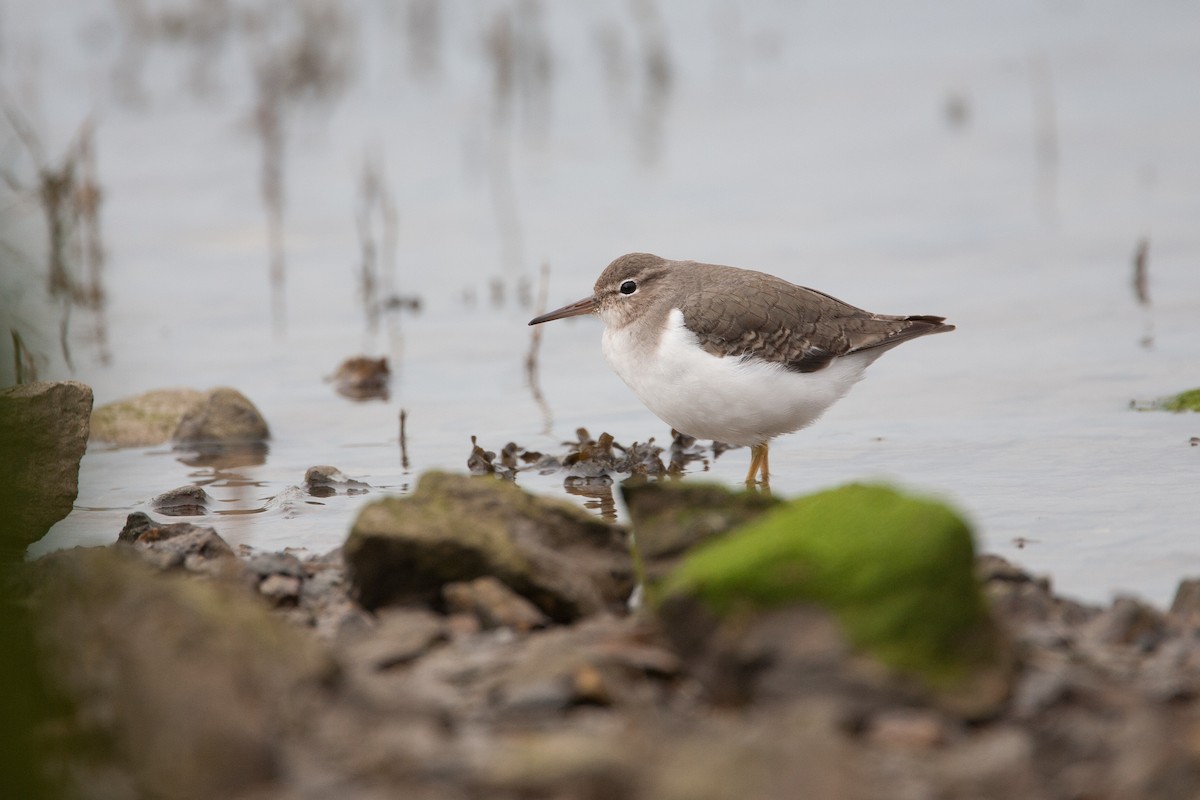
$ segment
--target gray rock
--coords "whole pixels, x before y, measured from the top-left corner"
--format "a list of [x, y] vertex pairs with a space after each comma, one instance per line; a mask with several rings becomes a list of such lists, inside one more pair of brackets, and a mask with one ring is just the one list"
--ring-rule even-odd
[[153, 498], [150, 503], [156, 511], [171, 516], [201, 516], [208, 513], [208, 504], [213, 500], [201, 486], [187, 485], [165, 492]]
[[475, 478], [431, 471], [423, 476], [411, 497], [384, 499], [368, 505], [361, 512], [342, 550], [358, 600], [367, 608], [413, 600], [436, 604], [442, 585], [492, 575], [529, 600], [554, 620], [564, 622], [606, 609], [621, 610], [634, 585], [633, 568], [624, 530], [596, 519], [564, 501], [535, 496], [511, 484], [488, 477]]
[[158, 523], [139, 511], [128, 515], [126, 524], [118, 536], [118, 542], [130, 545], [150, 563], [161, 569], [182, 567], [190, 571], [240, 571], [241, 567], [232, 549], [213, 528], [197, 526], [187, 523]]
[[301, 593], [301, 580], [293, 576], [278, 574], [272, 574], [263, 579], [258, 585], [258, 592], [268, 599], [274, 606], [292, 605], [296, 604]]
[[1167, 621], [1162, 612], [1132, 597], [1122, 596], [1116, 599], [1110, 607], [1088, 622], [1083, 628], [1082, 635], [1091, 643], [1130, 647], [1140, 652], [1152, 652], [1166, 636]]
[[0, 548], [5, 556], [20, 556], [29, 545], [41, 538], [52, 525], [69, 514], [77, 497], [79, 465], [87, 445], [93, 396], [90, 387], [78, 382], [40, 382], [0, 390], [0, 509], [3, 516], [0, 520]]
[[388, 670], [413, 661], [446, 637], [446, 627], [444, 622], [437, 614], [423, 609], [384, 609], [379, 613], [377, 626], [369, 631], [363, 631], [354, 636], [343, 652], [350, 662], [361, 662], [367, 669], [378, 671]]
[[185, 411], [171, 437], [178, 444], [238, 444], [262, 442], [270, 438], [269, 429], [265, 420], [252, 402], [235, 389], [222, 387], [211, 390], [195, 405]]
[[289, 553], [256, 553], [247, 560], [246, 565], [251, 571], [264, 578], [277, 574], [302, 579], [307, 578], [307, 571], [302, 561], [294, 555]]
[[1192, 631], [1200, 630], [1200, 579], [1191, 578], [1181, 581], [1178, 587], [1169, 611], [1169, 619], [1172, 625], [1181, 630]]
[[304, 487], [310, 495], [317, 497], [329, 497], [338, 494], [355, 495], [368, 493], [370, 486], [366, 483], [350, 478], [335, 467], [326, 465], [309, 467], [306, 472], [304, 480]]

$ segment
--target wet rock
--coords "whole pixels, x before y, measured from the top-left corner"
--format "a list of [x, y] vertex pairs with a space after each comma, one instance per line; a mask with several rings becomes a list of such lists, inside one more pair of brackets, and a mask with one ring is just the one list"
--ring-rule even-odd
[[599, 521], [564, 501], [535, 496], [505, 482], [432, 472], [425, 474], [410, 497], [384, 499], [368, 505], [361, 511], [342, 550], [359, 601], [368, 609], [409, 600], [437, 603], [442, 585], [491, 575], [525, 597], [555, 621], [568, 621], [606, 609], [620, 610], [634, 585], [632, 563], [623, 529]]
[[377, 616], [378, 624], [368, 631], [363, 631], [353, 637], [345, 649], [348, 659], [365, 665], [368, 670], [385, 671], [412, 662], [436, 644], [447, 639], [446, 624], [440, 616], [428, 610], [407, 608], [389, 608], [380, 610]]
[[151, 499], [151, 505], [156, 511], [171, 516], [201, 516], [208, 513], [208, 506], [212, 499], [202, 487], [190, 485], [177, 488], [161, 494]]
[[[856, 652], [870, 655], [877, 667], [854, 671], [855, 683], [876, 673], [887, 675], [886, 689], [900, 691], [911, 682], [929, 692], [929, 700], [967, 717], [994, 714], [1008, 693], [1012, 663], [1009, 645], [988, 612], [975, 575], [971, 534], [959, 516], [940, 503], [907, 497], [884, 487], [852, 485], [798, 499], [692, 553], [653, 593], [667, 631], [687, 659], [698, 652], [700, 667], [729, 680], [731, 696], [753, 696], [760, 672], [788, 676], [769, 684], [784, 687], [803, 673], [824, 674], [810, 662], [828, 666], [842, 647], [821, 620], [827, 613]], [[745, 665], [732, 671], [722, 665]]]
[[637, 752], [629, 746], [630, 734], [615, 724], [598, 721], [587, 729], [531, 732], [505, 738], [484, 757], [474, 781], [480, 797], [545, 797], [602, 800], [624, 798], [655, 797], [637, 792]]
[[1007, 798], [1022, 798], [1029, 800], [1052, 797], [1081, 797], [1089, 795], [1056, 794], [1049, 790], [1036, 767], [1037, 744], [1029, 732], [1010, 725], [998, 725], [984, 730], [980, 734], [948, 752], [937, 760], [936, 785], [942, 787], [943, 797], [967, 797], [1000, 800]]
[[302, 579], [308, 576], [304, 562], [294, 554], [283, 552], [275, 553], [256, 553], [247, 560], [246, 565], [249, 570], [264, 579], [272, 575], [278, 575]]
[[424, 696], [443, 699], [448, 709], [480, 721], [506, 725], [535, 725], [565, 719], [580, 708], [610, 707], [628, 709], [649, 708], [661, 703], [675, 676], [659, 669], [673, 666], [669, 651], [646, 642], [646, 625], [634, 619], [597, 615], [569, 626], [555, 626], [518, 637], [504, 629], [456, 638], [413, 664], [411, 677]]
[[1088, 622], [1081, 635], [1093, 644], [1118, 645], [1133, 648], [1142, 653], [1153, 651], [1162, 641], [1166, 633], [1167, 618], [1160, 611], [1132, 597], [1118, 597], [1110, 607]]
[[92, 797], [96, 775], [129, 787], [124, 796], [176, 798], [231, 797], [280, 778], [286, 754], [280, 728], [300, 723], [315, 696], [334, 674], [334, 664], [314, 641], [276, 619], [253, 596], [229, 582], [187, 580], [154, 571], [117, 549], [91, 548], [53, 554], [32, 566], [33, 598], [44, 675], [54, 690], [72, 702], [41, 744], [54, 757], [71, 759], [76, 768], [63, 773], [75, 797]]
[[93, 396], [90, 388], [80, 382], [34, 382], [0, 390], [0, 532], [0, 548], [17, 559], [30, 544], [40, 539], [53, 524], [70, 513], [77, 495], [79, 465], [87, 445]]
[[181, 567], [190, 571], [207, 571], [240, 568], [234, 552], [213, 528], [196, 526], [189, 523], [158, 523], [139, 511], [127, 516], [127, 522], [118, 536], [118, 542], [132, 545], [148, 562], [161, 569]]
[[300, 596], [302, 585], [301, 579], [293, 576], [277, 574], [272, 574], [263, 579], [258, 585], [258, 591], [275, 606], [292, 605], [296, 604]]
[[349, 597], [350, 587], [345, 575], [345, 570], [340, 548], [327, 554], [303, 561], [304, 576], [302, 580], [299, 607], [309, 615], [308, 624], [312, 626], [316, 635], [326, 641], [334, 641], [340, 637], [373, 627], [375, 619]]
[[100, 406], [92, 414], [91, 435], [94, 440], [124, 447], [157, 445], [169, 441], [185, 413], [204, 400], [204, 392], [192, 389], [165, 389], [147, 392], [141, 395]]
[[209, 390], [197, 403], [185, 410], [170, 438], [177, 444], [241, 444], [262, 442], [270, 438], [269, 429], [265, 420], [251, 401], [235, 389], [223, 387]]
[[903, 709], [887, 709], [871, 718], [864, 736], [870, 743], [884, 747], [912, 750], [929, 750], [943, 743], [947, 737], [947, 722], [942, 716], [929, 710], [901, 708]]
[[446, 584], [442, 588], [442, 596], [449, 613], [468, 613], [477, 617], [482, 629], [504, 627], [523, 632], [546, 626], [550, 622], [549, 618], [532, 603], [492, 576], [485, 576], [472, 581]]
[[621, 493], [628, 509], [636, 537], [635, 544], [650, 579], [659, 578], [678, 562], [678, 558], [687, 550], [761, 516], [769, 510], [778, 506], [781, 501], [756, 492], [744, 491], [735, 492], [718, 485], [653, 481], [628, 480], [621, 484]]
[[337, 392], [346, 397], [357, 400], [374, 399], [388, 399], [389, 387], [391, 374], [387, 358], [383, 357], [376, 359], [363, 356], [346, 359], [328, 380], [332, 381]]
[[1044, 658], [1028, 665], [1021, 671], [1015, 684], [1010, 703], [1011, 712], [1016, 719], [1031, 719], [1061, 703], [1070, 702], [1079, 685], [1081, 676], [1066, 658], [1051, 660]]
[[668, 742], [635, 742], [632, 746], [645, 754], [640, 760], [647, 762], [643, 796], [655, 800], [721, 800], [725, 798], [753, 798], [757, 800], [792, 800], [798, 797], [827, 798], [897, 798], [894, 776], [886, 793], [873, 794], [869, 790], [874, 761], [854, 749], [847, 737], [838, 735], [835, 709], [826, 704], [777, 704], [773, 713], [754, 713], [740, 722], [733, 716], [706, 716], [672, 735]]
[[309, 494], [316, 497], [329, 497], [338, 494], [353, 495], [366, 494], [369, 490], [369, 485], [363, 482], [348, 477], [334, 466], [312, 466], [305, 472], [304, 485]]
[[1177, 589], [1168, 613], [1169, 621], [1176, 629], [1186, 631], [1195, 631], [1200, 630], [1200, 579], [1191, 578], [1181, 581]]

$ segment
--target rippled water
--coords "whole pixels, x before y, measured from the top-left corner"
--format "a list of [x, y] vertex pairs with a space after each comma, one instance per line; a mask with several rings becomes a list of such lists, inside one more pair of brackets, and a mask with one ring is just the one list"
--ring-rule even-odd
[[[530, 2], [238, 3], [226, 18], [130, 16], [135, 4], [6, 2], [0, 39], [5, 100], [40, 138], [43, 161], [57, 163], [88, 116], [94, 121], [107, 300], [102, 317], [82, 309], [71, 314], [71, 369], [57, 347], [58, 307], [43, 300], [44, 224], [35, 192], [9, 192], [0, 234], [27, 257], [6, 261], [5, 294], [49, 307], [53, 323], [26, 335], [44, 378], [76, 377], [94, 386], [98, 404], [164, 386], [237, 386], [262, 409], [274, 433], [264, 463], [227, 470], [188, 465], [167, 448], [88, 450], [76, 510], [32, 550], [112, 541], [125, 516], [168, 488], [201, 483], [217, 501], [205, 519], [234, 544], [322, 551], [340, 544], [358, 508], [382, 492], [407, 492], [425, 469], [465, 469], [472, 434], [493, 451], [510, 442], [553, 451], [581, 425], [626, 443], [669, 434], [603, 364], [596, 319], [555, 322], [542, 331], [539, 406], [524, 373], [541, 267], [549, 265], [548, 305], [578, 300], [612, 257], [634, 250], [763, 269], [879, 312], [945, 314], [959, 331], [905, 345], [877, 361], [862, 384], [811, 428], [772, 446], [773, 490], [786, 497], [850, 480], [883, 480], [948, 499], [974, 521], [983, 547], [1053, 576], [1060, 590], [1094, 600], [1125, 590], [1165, 603], [1181, 575], [1200, 574], [1197, 516], [1200, 416], [1131, 412], [1128, 404], [1200, 385], [1200, 81], [1200, 7], [1042, 2], [934, 4], [666, 2], [559, 4]], [[388, 355], [394, 374], [390, 400], [352, 403], [323, 381], [346, 356]], [[365, 496], [313, 498], [295, 489], [313, 464], [332, 464], [376, 489]], [[374, 329], [361, 297], [364, 252], [383, 291], [421, 299], [421, 311], [384, 312]], [[735, 449], [687, 477], [739, 484], [750, 454]], [[34, 186], [37, 170], [9, 122], [2, 143], [9, 173]], [[283, 284], [270, 282], [271, 217], [264, 205], [265, 193], [281, 201]], [[1135, 247], [1146, 236], [1150, 306], [1139, 305], [1131, 285]], [[562, 495], [562, 475], [521, 474], [520, 484]], [[308, 83], [279, 83], [274, 64], [311, 67]], [[398, 414], [407, 409], [407, 468], [400, 459]], [[108, 364], [93, 334], [99, 322], [107, 334]]]

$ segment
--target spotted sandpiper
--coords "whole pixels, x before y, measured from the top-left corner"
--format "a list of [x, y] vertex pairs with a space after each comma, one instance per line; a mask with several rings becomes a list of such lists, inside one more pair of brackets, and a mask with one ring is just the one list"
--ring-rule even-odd
[[768, 448], [771, 438], [807, 427], [861, 378], [866, 367], [891, 347], [921, 336], [955, 330], [939, 316], [895, 316], [870, 313], [825, 294], [758, 271], [687, 261], [673, 261], [641, 252], [618, 257], [600, 274], [591, 296], [530, 320], [530, 325], [595, 312], [604, 323], [603, 352], [609, 365], [651, 411], [677, 431], [696, 438], [752, 447], [747, 483], [769, 482]]

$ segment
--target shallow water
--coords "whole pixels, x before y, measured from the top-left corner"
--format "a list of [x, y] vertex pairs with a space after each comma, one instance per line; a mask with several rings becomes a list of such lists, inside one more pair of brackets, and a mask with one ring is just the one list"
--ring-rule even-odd
[[[983, 547], [1051, 575], [1060, 591], [1093, 600], [1128, 591], [1165, 604], [1180, 576], [1200, 574], [1196, 514], [1200, 416], [1131, 412], [1129, 403], [1200, 385], [1200, 158], [1199, 7], [1032, 2], [884, 7], [863, 3], [640, 2], [563, 6], [523, 2], [340, 5], [342, 27], [322, 21], [318, 38], [346, 79], [323, 99], [282, 105], [285, 283], [277, 296], [268, 277], [268, 225], [261, 198], [254, 64], [285, 47], [297, 25], [292, 4], [239, 4], [264, 11], [267, 33], [247, 33], [235, 22], [209, 40], [138, 35], [114, 4], [6, 2], [0, 38], [5, 95], [28, 115], [51, 161], [66, 150], [85, 116], [94, 115], [104, 241], [108, 365], [90, 335], [95, 315], [72, 315], [73, 370], [62, 362], [52, 327], [28, 336], [45, 378], [75, 377], [94, 386], [98, 405], [157, 387], [234, 385], [260, 406], [274, 434], [264, 463], [224, 472], [183, 463], [168, 447], [122, 450], [93, 446], [83, 460], [78, 508], [31, 551], [112, 541], [127, 514], [177, 485], [201, 483], [218, 502], [204, 519], [235, 545], [324, 551], [341, 543], [357, 509], [383, 492], [407, 492], [425, 469], [465, 469], [472, 433], [492, 451], [510, 442], [553, 452], [581, 426], [627, 443], [670, 434], [603, 365], [594, 318], [544, 325], [538, 363], [549, 423], [524, 374], [540, 268], [549, 265], [548, 307], [579, 299], [612, 257], [635, 250], [763, 269], [879, 312], [945, 314], [959, 331], [904, 345], [872, 365], [864, 382], [813, 427], [772, 445], [773, 491], [787, 497], [851, 480], [883, 480], [948, 499], [974, 521]], [[42, 305], [40, 208], [29, 194], [7, 201], [1, 234], [31, 255], [5, 276], [5, 295]], [[338, 396], [324, 380], [346, 356], [388, 355], [394, 374], [390, 400], [356, 403]], [[376, 278], [423, 308], [386, 314], [373, 331], [359, 293], [364, 219], [380, 260]], [[313, 464], [331, 464], [375, 488], [365, 496], [311, 498], [295, 489]], [[734, 449], [687, 478], [739, 484], [750, 455]], [[1147, 236], [1150, 307], [1138, 305], [1131, 284], [1135, 244]], [[364, 163], [390, 195], [396, 219], [390, 252], [386, 210], [363, 200]], [[520, 484], [562, 495], [562, 475], [521, 474]], [[11, 134], [3, 147], [17, 174], [34, 174]], [[398, 414], [407, 409], [407, 468], [400, 459]]]

